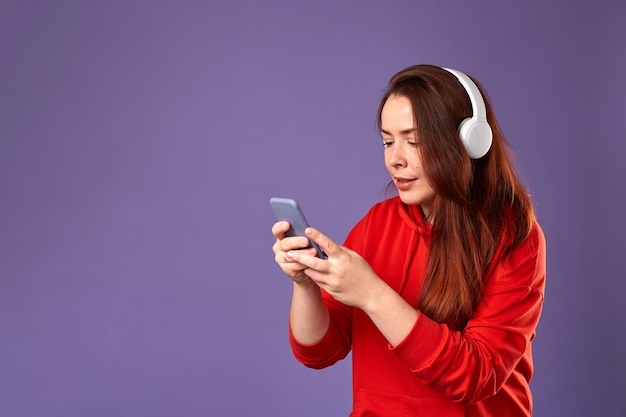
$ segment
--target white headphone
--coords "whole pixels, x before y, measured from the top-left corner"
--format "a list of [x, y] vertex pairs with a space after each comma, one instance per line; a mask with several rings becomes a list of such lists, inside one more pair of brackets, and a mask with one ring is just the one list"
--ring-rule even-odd
[[458, 132], [461, 140], [464, 145], [467, 152], [472, 159], [478, 159], [486, 155], [490, 148], [492, 143], [492, 130], [486, 119], [486, 110], [483, 98], [476, 84], [465, 74], [457, 70], [446, 68], [442, 68], [456, 76], [466, 91], [470, 99], [472, 107], [473, 114], [471, 118], [467, 118], [461, 122], [458, 128]]

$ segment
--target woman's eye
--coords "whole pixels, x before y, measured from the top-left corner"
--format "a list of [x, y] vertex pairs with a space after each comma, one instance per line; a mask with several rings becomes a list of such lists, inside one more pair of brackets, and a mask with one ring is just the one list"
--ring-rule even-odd
[[394, 143], [390, 141], [384, 141], [383, 143], [383, 147], [386, 148]]

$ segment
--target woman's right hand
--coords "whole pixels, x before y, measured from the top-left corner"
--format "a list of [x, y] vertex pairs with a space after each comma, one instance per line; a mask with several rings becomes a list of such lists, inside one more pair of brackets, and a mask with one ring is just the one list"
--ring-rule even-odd
[[285, 234], [290, 228], [290, 224], [286, 221], [279, 221], [273, 225], [272, 230], [273, 235], [277, 238], [273, 246], [273, 250], [275, 255], [275, 261], [286, 275], [293, 281], [298, 284], [313, 284], [313, 281], [303, 272], [308, 267], [295, 261], [286, 255], [288, 252], [294, 250], [302, 250], [306, 253], [315, 256], [316, 252], [315, 248], [307, 248], [309, 244], [308, 238], [303, 236], [291, 237], [286, 237]]

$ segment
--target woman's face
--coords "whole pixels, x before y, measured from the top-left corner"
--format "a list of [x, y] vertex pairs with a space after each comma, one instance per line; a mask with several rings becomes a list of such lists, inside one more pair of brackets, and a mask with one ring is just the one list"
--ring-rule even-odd
[[406, 204], [421, 205], [423, 212], [428, 214], [432, 206], [435, 196], [435, 192], [431, 186], [425, 174], [420, 156], [420, 140], [418, 136], [410, 101], [404, 96], [391, 95], [386, 101], [381, 111], [381, 134], [385, 149], [384, 153], [386, 166], [398, 191], [400, 199]]

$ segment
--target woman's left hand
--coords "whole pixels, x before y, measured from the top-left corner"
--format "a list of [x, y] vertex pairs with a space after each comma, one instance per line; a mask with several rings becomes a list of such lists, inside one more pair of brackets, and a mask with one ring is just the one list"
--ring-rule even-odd
[[306, 235], [320, 246], [329, 258], [324, 260], [300, 251], [289, 251], [287, 256], [299, 263], [308, 267], [304, 271], [317, 285], [338, 301], [349, 306], [365, 309], [369, 302], [375, 300], [377, 296], [386, 285], [375, 273], [368, 263], [357, 253], [336, 243], [316, 229], [309, 227], [306, 231]]

